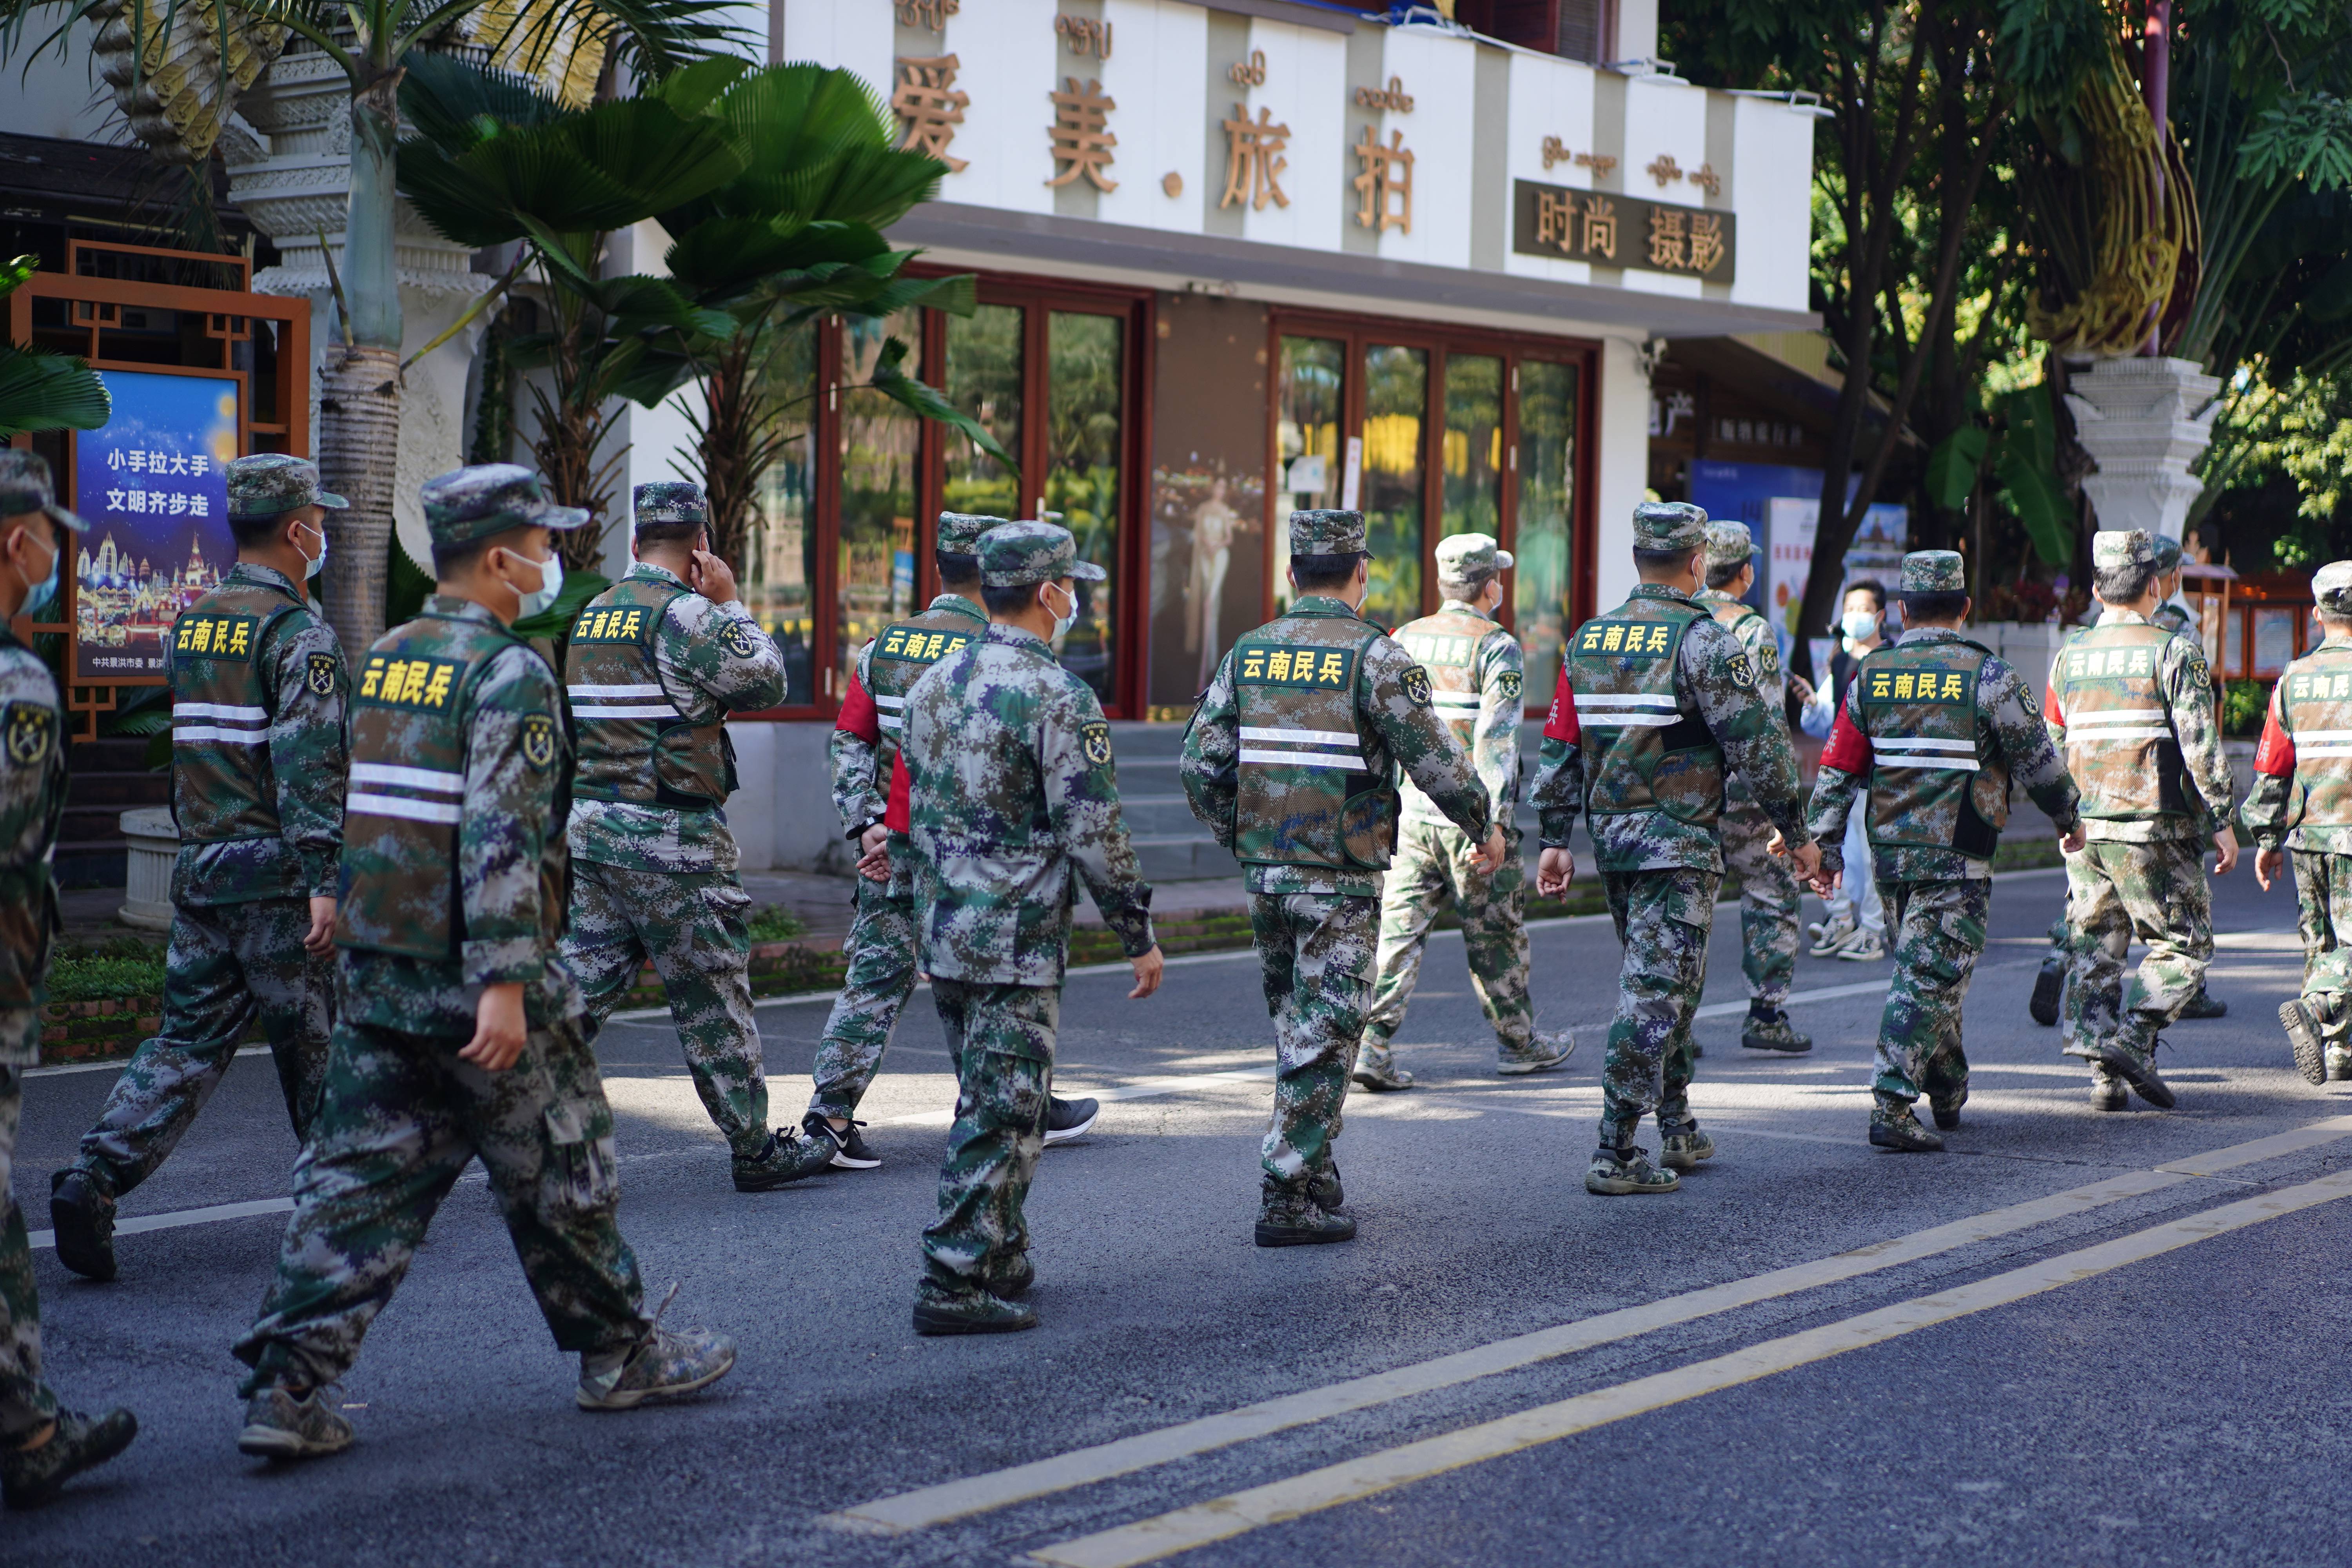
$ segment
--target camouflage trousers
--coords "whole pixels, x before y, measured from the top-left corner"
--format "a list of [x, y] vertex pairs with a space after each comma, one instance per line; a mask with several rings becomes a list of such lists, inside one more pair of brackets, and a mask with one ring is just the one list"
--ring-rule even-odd
[[1362, 1057], [1367, 1063], [1385, 1059], [1417, 985], [1430, 927], [1449, 901], [1459, 910], [1473, 986], [1505, 1057], [1526, 1053], [1533, 1036], [1533, 1010], [1528, 990], [1528, 947], [1524, 921], [1524, 869], [1516, 826], [1506, 829], [1507, 858], [1493, 877], [1480, 872], [1473, 858], [1477, 847], [1453, 825], [1407, 821], [1402, 825], [1398, 847], [1383, 889], [1372, 1001], [1364, 1016]]
[[1969, 1071], [1962, 1040], [1962, 1005], [1985, 944], [1991, 891], [1988, 879], [1880, 883], [1881, 899], [1887, 911], [1894, 971], [1877, 1041], [1873, 1088], [1878, 1104], [1888, 1109], [1915, 1102], [1923, 1092], [1933, 1100], [1949, 1100], [1966, 1088]]
[[2326, 1047], [2337, 1052], [2352, 1045], [2352, 856], [2294, 849], [2292, 857], [2298, 902], [2299, 928], [2306, 955], [2302, 996], [2319, 1024]]
[[1043, 1148], [1061, 996], [1060, 988], [934, 979], [932, 991], [959, 1079], [958, 1102], [940, 1175], [938, 1218], [924, 1230], [921, 1242], [927, 1279], [952, 1291], [984, 1288], [1014, 1265], [1028, 1245], [1024, 1209]]
[[1801, 932], [1800, 895], [1792, 858], [1767, 851], [1773, 827], [1735, 775], [1727, 793], [1727, 805], [1721, 818], [1721, 845], [1727, 871], [1740, 878], [1742, 968], [1750, 997], [1778, 1010], [1792, 988]]
[[1276, 1068], [1273, 1120], [1261, 1149], [1267, 1185], [1302, 1194], [1309, 1178], [1329, 1167], [1370, 1002], [1378, 900], [1337, 894], [1252, 894], [1252, 925], [1265, 995], [1276, 1030]]
[[903, 835], [892, 834], [887, 842], [892, 876], [887, 884], [856, 878], [854, 921], [844, 944], [845, 968], [841, 989], [828, 1017], [813, 1069], [814, 1089], [809, 1109], [830, 1117], [851, 1120], [876, 1077], [900, 1012], [917, 983], [916, 918], [912, 846]]
[[1696, 1067], [1690, 1025], [1705, 984], [1708, 944], [1720, 873], [1687, 868], [1601, 872], [1609, 909], [1623, 949], [1618, 1011], [1610, 1027], [1602, 1075], [1603, 1104], [1599, 1140], [1601, 1148], [1631, 1145], [1644, 1117], [1654, 1110], [1662, 1131], [1692, 1123], [1686, 1092]]
[[278, 898], [207, 906], [181, 905], [175, 912], [167, 961], [161, 1032], [142, 1043], [116, 1082], [95, 1125], [82, 1136], [76, 1167], [89, 1173], [103, 1202], [131, 1192], [163, 1163], [221, 1081], [245, 1037], [257, 1018], [271, 1049], [296, 1138], [305, 1140], [319, 1102], [334, 1019], [336, 980], [333, 953], [315, 958], [301, 946], [310, 921], [307, 898]]
[[632, 986], [648, 957], [661, 982], [693, 1082], [709, 1115], [737, 1155], [757, 1155], [769, 1139], [768, 1103], [761, 1043], [752, 1007], [748, 972], [750, 942], [745, 918], [751, 901], [733, 872], [661, 872], [574, 861], [569, 931], [560, 950], [583, 987], [591, 1040]]
[[233, 1348], [252, 1369], [240, 1392], [273, 1385], [315, 1386], [337, 1381], [356, 1360], [365, 1331], [399, 1286], [437, 1209], [471, 1161], [479, 1157], [532, 1291], [560, 1349], [586, 1353], [633, 1345], [646, 1331], [636, 1259], [616, 1226], [618, 1184], [611, 1111], [579, 1020], [565, 1020], [531, 1031], [522, 1055], [509, 1069], [494, 1075], [458, 1058], [462, 1039], [413, 1035], [346, 1021], [336, 1026], [320, 1109], [293, 1173], [295, 1207], [260, 1318]]
[[[2206, 840], [2177, 839], [2143, 843], [2094, 841], [2068, 858], [2068, 969], [2060, 1024], [2065, 1054], [2093, 1058], [2099, 1044], [2111, 1041], [2139, 1058], [2147, 1058], [2160, 1031], [2177, 1019], [2200, 989], [2213, 952], [2210, 889], [2202, 862]], [[2126, 984], [2125, 970], [2130, 943], [2136, 939], [2147, 944], [2147, 952]]]
[[[24, 1068], [0, 1064], [0, 1202], [5, 1205], [0, 1215], [0, 1444], [17, 1447], [55, 1418], [58, 1404], [42, 1379], [42, 1355], [38, 1300], [30, 1257], [28, 1234], [13, 1189], [13, 1159], [19, 1127]], [[0, 1024], [16, 1021], [0, 1014]]]

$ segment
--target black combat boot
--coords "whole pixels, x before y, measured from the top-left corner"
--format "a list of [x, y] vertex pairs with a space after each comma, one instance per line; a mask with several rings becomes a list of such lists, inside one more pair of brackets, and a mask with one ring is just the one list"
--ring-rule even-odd
[[2044, 959], [2035, 979], [2029, 1004], [2029, 1014], [2035, 1022], [2045, 1026], [2055, 1026], [2058, 1021], [2065, 972], [2063, 962], [2053, 959]]
[[1882, 1106], [1874, 1109], [1869, 1128], [1869, 1142], [1874, 1146], [1905, 1152], [1943, 1152], [1944, 1142], [1940, 1136], [1920, 1124], [1907, 1104], [1891, 1107]]

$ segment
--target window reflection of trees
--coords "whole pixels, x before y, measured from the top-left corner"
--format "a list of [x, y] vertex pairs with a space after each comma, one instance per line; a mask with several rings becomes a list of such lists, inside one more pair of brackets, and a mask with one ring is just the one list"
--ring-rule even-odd
[[815, 700], [813, 653], [815, 629], [813, 594], [817, 567], [815, 540], [808, 514], [811, 458], [809, 436], [816, 390], [816, 339], [813, 326], [774, 335], [773, 352], [755, 372], [766, 384], [763, 394], [778, 413], [781, 437], [777, 457], [761, 476], [756, 493], [750, 538], [742, 553], [744, 577], [740, 588], [747, 606], [775, 640], [783, 658], [787, 686], [782, 706], [807, 705]]
[[[1276, 433], [1280, 468], [1276, 479], [1274, 584], [1277, 604], [1286, 606], [1294, 595], [1286, 573], [1289, 555], [1287, 513], [1293, 510], [1331, 509], [1339, 506], [1344, 475], [1339, 432], [1343, 408], [1346, 344], [1337, 340], [1285, 337], [1281, 340]], [[1297, 464], [1299, 458], [1321, 459], [1320, 487], [1295, 488], [1313, 479], [1314, 463]]]
[[1579, 374], [1574, 365], [1528, 360], [1520, 362], [1517, 384], [1518, 458], [1515, 539], [1517, 624], [1526, 655], [1525, 693], [1531, 706], [1547, 702], [1554, 687], [1569, 626], [1570, 568], [1573, 558], [1574, 445]]
[[1439, 537], [1475, 531], [1500, 539], [1503, 387], [1503, 361], [1496, 356], [1449, 354], [1444, 363], [1444, 429], [1443, 460], [1443, 505]]
[[[875, 391], [845, 390], [840, 400], [841, 450], [836, 656], [842, 674], [839, 689], [845, 691], [859, 648], [887, 625], [913, 609], [916, 484], [919, 450], [919, 420], [914, 414]], [[894, 336], [907, 344], [906, 373], [920, 377], [920, 321], [916, 311], [904, 311], [881, 323], [851, 320], [843, 322], [843, 385], [849, 387], [868, 380], [886, 341]]]
[[1425, 469], [1425, 422], [1429, 366], [1428, 350], [1371, 343], [1365, 350], [1365, 425], [1361, 496], [1370, 552], [1370, 586], [1362, 613], [1366, 618], [1391, 628], [1420, 615]]
[[[982, 304], [971, 318], [947, 317], [947, 395], [951, 403], [987, 429], [1007, 451], [1018, 456], [1022, 443], [1024, 310], [1017, 306]], [[1024, 514], [1017, 478], [959, 433], [945, 430], [944, 509], [1015, 520]]]
[[1074, 535], [1078, 557], [1106, 568], [1110, 581], [1078, 584], [1078, 620], [1061, 646], [1061, 662], [1109, 701], [1116, 681], [1116, 627], [1114, 624], [1123, 416], [1123, 317], [1055, 310], [1048, 317], [1047, 444], [1045, 504]]

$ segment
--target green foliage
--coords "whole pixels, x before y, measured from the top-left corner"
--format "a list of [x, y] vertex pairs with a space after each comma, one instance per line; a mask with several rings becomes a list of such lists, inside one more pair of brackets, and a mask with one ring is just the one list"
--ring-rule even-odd
[[1982, 426], [1971, 425], [1957, 428], [1932, 450], [1927, 460], [1926, 482], [1932, 502], [1948, 510], [1958, 510], [1968, 504], [1990, 443], [1990, 432]]
[[805, 922], [794, 912], [782, 905], [765, 904], [754, 908], [747, 921], [750, 937], [755, 942], [770, 942], [788, 941], [805, 933]]
[[568, 638], [569, 628], [588, 602], [612, 585], [610, 579], [593, 572], [567, 570], [559, 596], [549, 608], [534, 616], [520, 618], [513, 624], [513, 630], [526, 637], [556, 639], [560, 647]]
[[[110, 399], [100, 376], [80, 358], [24, 350], [0, 342], [0, 440], [32, 432], [62, 428], [87, 430], [102, 427], [110, 417]], [[14, 292], [37, 269], [37, 258], [26, 254], [0, 263], [0, 300]]]
[[2258, 738], [2263, 729], [2270, 694], [2270, 684], [2258, 679], [2240, 679], [2226, 681], [2221, 694], [2221, 721], [2224, 736], [2233, 738]]
[[163, 953], [133, 937], [120, 937], [90, 949], [61, 949], [52, 964], [47, 984], [47, 999], [53, 1003], [146, 1000], [162, 996], [166, 971]]
[[[2348, 476], [2352, 476], [2352, 370], [2327, 375], [2295, 374], [2277, 388], [2252, 378], [2218, 423], [2207, 468], [2224, 476], [2219, 482], [2236, 490], [2255, 490], [2284, 481], [2292, 482], [2297, 499], [2294, 512], [2270, 547], [2273, 563], [2280, 568], [2309, 570], [2338, 555], [2338, 529], [2352, 522], [2352, 508], [2345, 507]], [[2241, 557], [2244, 565], [2264, 564]]]
[[2005, 394], [1996, 402], [2002, 426], [1990, 466], [2003, 488], [2003, 500], [2026, 531], [2036, 552], [2049, 564], [2063, 566], [2073, 561], [2075, 517], [2055, 474], [2056, 426], [2046, 382]]
[[[402, 624], [415, 617], [436, 586], [432, 574], [411, 559], [405, 549], [395, 542], [389, 553], [384, 624], [387, 627]], [[495, 459], [475, 459], [505, 461], [504, 456]]]

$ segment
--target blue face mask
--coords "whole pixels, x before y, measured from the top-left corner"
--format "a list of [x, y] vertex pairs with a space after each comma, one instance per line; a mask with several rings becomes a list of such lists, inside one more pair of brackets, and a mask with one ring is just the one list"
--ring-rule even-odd
[[1846, 613], [1843, 618], [1842, 628], [1848, 638], [1858, 642], [1873, 636], [1878, 627], [1878, 616], [1874, 613], [1864, 609]]
[[19, 614], [28, 614], [45, 608], [54, 601], [59, 583], [63, 551], [61, 542], [53, 549], [48, 570], [43, 580], [30, 588]]

